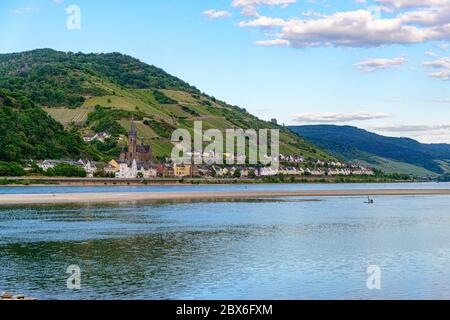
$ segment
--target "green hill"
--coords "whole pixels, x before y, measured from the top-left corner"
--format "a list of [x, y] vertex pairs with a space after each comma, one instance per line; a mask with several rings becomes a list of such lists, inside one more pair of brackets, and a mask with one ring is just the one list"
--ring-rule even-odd
[[89, 156], [100, 158], [99, 153], [91, 147], [85, 144], [76, 132], [67, 132], [62, 125], [57, 122], [41, 109], [36, 107], [30, 100], [22, 96], [12, 96], [0, 88], [0, 161], [15, 162], [31, 159], [60, 158], [74, 158]]
[[[22, 103], [30, 103], [30, 108], [44, 111], [65, 127], [64, 135], [76, 131], [79, 136], [88, 132], [97, 132], [106, 131], [112, 134], [116, 141], [109, 142], [109, 146], [95, 144], [97, 150], [103, 154], [111, 156], [117, 155], [118, 145], [130, 127], [131, 119], [137, 120], [138, 135], [153, 147], [156, 156], [160, 157], [169, 156], [173, 146], [170, 140], [171, 132], [177, 128], [193, 129], [193, 121], [202, 120], [204, 129], [216, 128], [221, 130], [238, 127], [246, 129], [277, 128], [281, 130], [280, 140], [280, 152], [288, 154], [301, 155], [306, 158], [329, 159], [333, 157], [296, 135], [288, 129], [259, 119], [237, 106], [233, 106], [201, 92], [200, 90], [154, 66], [148, 65], [134, 58], [119, 53], [99, 54], [91, 54], [60, 52], [49, 49], [41, 49], [27, 52], [0, 55], [0, 87], [8, 94], [23, 97]], [[64, 152], [54, 153], [54, 157], [71, 157], [82, 149], [79, 144], [75, 142], [77, 152], [66, 150]], [[30, 156], [42, 158], [49, 157], [48, 153], [31, 153]], [[0, 159], [5, 157], [0, 153]]]
[[312, 125], [308, 126], [293, 126], [289, 128], [313, 143], [342, 159], [349, 161], [356, 161], [366, 163], [383, 170], [387, 172], [394, 172], [411, 174], [419, 176], [426, 175], [435, 175], [444, 173], [448, 171], [450, 160], [450, 145], [446, 144], [423, 144], [410, 138], [395, 138], [383, 136], [354, 127], [348, 126], [320, 125]]

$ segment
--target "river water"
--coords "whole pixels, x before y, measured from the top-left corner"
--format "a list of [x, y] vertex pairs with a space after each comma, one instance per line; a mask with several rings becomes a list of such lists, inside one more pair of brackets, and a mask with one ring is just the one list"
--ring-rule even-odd
[[[373, 205], [366, 204], [364, 197], [285, 198], [219, 202], [95, 205], [27, 206], [0, 207], [0, 290], [24, 294], [42, 299], [450, 299], [450, 196], [379, 196]], [[365, 185], [326, 185], [187, 186], [161, 187], [104, 187], [102, 191], [178, 191], [257, 190], [294, 188], [303, 189], [340, 188], [448, 188], [449, 184]], [[72, 187], [0, 188], [0, 193], [94, 192], [100, 188]], [[67, 288], [67, 267], [76, 264], [80, 269], [81, 290]], [[375, 265], [379, 271], [380, 290], [367, 288], [367, 267]]]

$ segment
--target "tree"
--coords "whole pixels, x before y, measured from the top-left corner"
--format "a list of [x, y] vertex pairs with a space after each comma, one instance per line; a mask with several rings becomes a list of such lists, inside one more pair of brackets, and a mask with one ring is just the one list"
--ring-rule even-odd
[[66, 164], [61, 164], [59, 165], [58, 165], [53, 168], [48, 169], [44, 174], [47, 176], [66, 177], [86, 177], [86, 173], [82, 167]]
[[31, 104], [31, 107], [27, 102], [21, 103], [28, 100], [20, 95], [12, 96], [4, 90], [0, 90], [0, 161], [15, 162], [20, 162], [26, 159], [44, 160], [45, 159], [78, 158], [89, 153], [86, 145], [76, 132], [67, 132], [62, 125], [57, 122], [44, 111]]
[[7, 177], [15, 176], [20, 177], [18, 176], [23, 176], [26, 174], [24, 169], [23, 168], [20, 164], [14, 162], [8, 163], [4, 162], [0, 162], [0, 176]]

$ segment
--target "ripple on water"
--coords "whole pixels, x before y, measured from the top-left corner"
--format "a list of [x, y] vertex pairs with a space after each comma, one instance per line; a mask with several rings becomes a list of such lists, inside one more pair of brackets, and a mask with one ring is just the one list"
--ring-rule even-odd
[[[177, 204], [92, 205], [88, 206], [24, 207], [0, 209], [0, 288], [40, 298], [74, 299], [83, 298], [108, 299], [113, 298], [160, 299], [338, 299], [449, 298], [450, 286], [450, 215], [448, 211], [450, 197], [436, 196], [432, 197], [380, 197], [374, 206], [367, 206], [362, 198], [354, 197], [348, 198], [330, 197], [312, 201], [297, 198], [264, 199], [248, 201]], [[73, 293], [65, 287], [67, 265], [78, 264], [82, 271], [82, 290]], [[366, 267], [373, 264], [380, 266], [382, 273], [382, 291], [369, 291], [366, 286]]]

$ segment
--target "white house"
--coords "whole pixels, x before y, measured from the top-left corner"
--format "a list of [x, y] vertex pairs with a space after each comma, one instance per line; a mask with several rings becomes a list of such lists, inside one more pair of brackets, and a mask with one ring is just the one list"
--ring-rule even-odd
[[227, 168], [223, 168], [212, 166], [212, 168], [216, 174], [218, 176], [222, 176], [226, 175], [229, 171]]
[[84, 166], [84, 164], [83, 164], [78, 161], [74, 161], [56, 160], [43, 160], [45, 161], [40, 161], [37, 163], [38, 167], [39, 167], [45, 171], [46, 171], [55, 167], [62, 164], [77, 166]]
[[279, 174], [279, 170], [271, 167], [263, 167], [259, 169], [259, 176], [274, 176]]
[[123, 179], [132, 179], [136, 178], [137, 174], [137, 166], [136, 161], [133, 161], [133, 163], [130, 167], [127, 162], [124, 161], [119, 163], [119, 171], [116, 172], [116, 178]]
[[98, 170], [98, 169], [95, 162], [88, 161], [85, 163], [81, 160], [79, 160], [79, 163], [83, 166], [86, 173], [88, 177], [94, 177], [94, 175]]
[[306, 172], [314, 176], [321, 176], [325, 175], [325, 172], [321, 170], [317, 169], [310, 169], [308, 168], [307, 167]]
[[143, 162], [137, 162], [135, 159], [130, 166], [126, 161], [119, 163], [119, 171], [116, 172], [116, 178], [125, 179], [146, 178], [150, 178], [157, 177], [157, 168], [153, 166], [147, 164]]
[[49, 169], [53, 168], [57, 165], [51, 160], [43, 160], [45, 161], [40, 161], [37, 163], [38, 167], [46, 171]]
[[84, 141], [87, 142], [91, 142], [97, 140], [101, 141], [102, 142], [106, 142], [104, 141], [112, 136], [107, 133], [103, 132], [100, 133], [90, 134], [85, 135], [83, 138]]
[[286, 167], [281, 170], [280, 171], [281, 174], [286, 175], [298, 175], [302, 173], [296, 168], [294, 167]]

